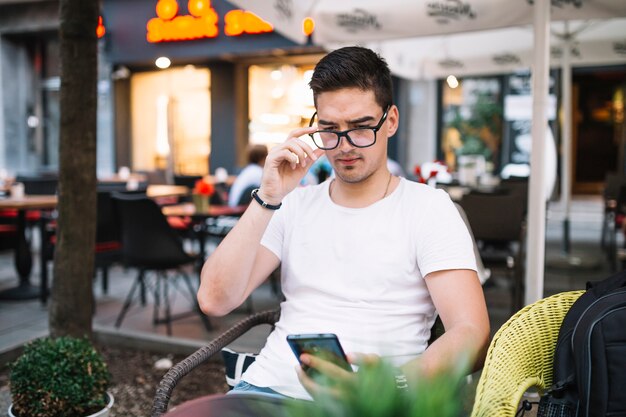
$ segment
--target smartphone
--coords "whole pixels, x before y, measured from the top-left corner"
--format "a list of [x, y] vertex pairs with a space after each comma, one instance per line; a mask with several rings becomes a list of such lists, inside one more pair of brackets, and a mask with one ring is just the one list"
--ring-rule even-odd
[[[287, 342], [300, 362], [300, 355], [306, 353], [320, 357], [333, 363], [348, 371], [352, 372], [352, 368], [336, 335], [331, 333], [326, 333], [322, 334], [293, 334], [287, 336]], [[301, 364], [306, 372], [309, 372], [309, 368]]]

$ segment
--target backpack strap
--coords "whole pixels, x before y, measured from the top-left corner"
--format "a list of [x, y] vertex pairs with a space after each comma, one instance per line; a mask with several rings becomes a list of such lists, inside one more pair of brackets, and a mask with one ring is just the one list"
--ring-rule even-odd
[[626, 270], [620, 272], [615, 274], [610, 277], [600, 281], [586, 283], [586, 288], [588, 291], [591, 290], [597, 298], [598, 298], [605, 294], [614, 290], [622, 287], [626, 287]]
[[567, 388], [575, 383], [575, 377], [573, 372], [567, 378], [562, 380], [558, 381], [551, 386], [547, 392], [549, 394], [556, 398], [560, 398], [563, 396], [564, 392]]

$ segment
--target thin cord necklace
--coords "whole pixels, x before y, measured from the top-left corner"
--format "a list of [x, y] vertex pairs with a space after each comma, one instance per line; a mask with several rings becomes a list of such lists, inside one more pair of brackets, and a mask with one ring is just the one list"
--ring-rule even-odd
[[[393, 175], [390, 172], [389, 175], [388, 181], [386, 186], [385, 191], [381, 198], [380, 197], [378, 201], [384, 199], [387, 195]], [[334, 186], [335, 179], [333, 179], [329, 187], [329, 197], [332, 198], [332, 194]]]

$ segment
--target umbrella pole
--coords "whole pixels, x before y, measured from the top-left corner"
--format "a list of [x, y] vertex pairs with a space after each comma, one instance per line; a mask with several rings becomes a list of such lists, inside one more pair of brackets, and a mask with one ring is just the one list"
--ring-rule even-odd
[[525, 304], [530, 304], [544, 297], [543, 296], [545, 249], [545, 233], [546, 203], [544, 194], [545, 184], [544, 144], [546, 139], [547, 119], [546, 111], [548, 96], [549, 56], [549, 42], [550, 0], [536, 0], [533, 7], [534, 29], [534, 45], [532, 75], [532, 98], [533, 102], [531, 135], [532, 133], [531, 170], [529, 185], [528, 218], [527, 258], [525, 282]]
[[572, 85], [571, 68], [571, 37], [569, 33], [568, 22], [565, 22], [565, 29], [561, 70], [563, 110], [562, 142], [561, 181], [561, 203], [564, 211], [563, 228], [563, 251], [567, 256], [571, 251], [570, 243], [570, 226], [569, 221], [571, 206], [572, 152], [572, 98], [571, 89]]

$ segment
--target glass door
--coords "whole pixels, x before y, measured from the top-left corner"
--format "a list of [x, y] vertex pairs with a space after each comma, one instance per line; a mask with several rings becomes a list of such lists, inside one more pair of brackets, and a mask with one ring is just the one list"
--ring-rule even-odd
[[211, 105], [210, 94], [210, 73], [208, 69], [188, 65], [184, 67], [134, 74], [131, 79], [132, 162], [133, 170], [164, 170], [170, 174], [204, 175], [208, 173], [208, 162], [211, 149], [210, 120]]

